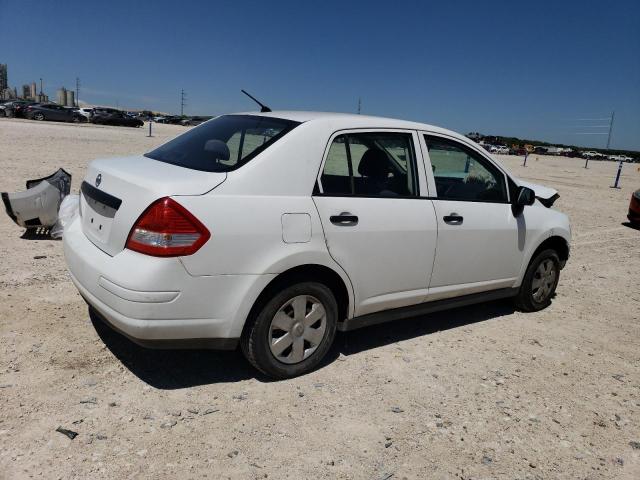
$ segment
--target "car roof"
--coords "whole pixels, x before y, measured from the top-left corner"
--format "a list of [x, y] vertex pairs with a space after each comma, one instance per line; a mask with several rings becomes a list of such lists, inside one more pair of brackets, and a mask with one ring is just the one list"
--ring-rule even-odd
[[347, 128], [380, 128], [401, 129], [422, 130], [445, 134], [454, 136], [458, 138], [466, 138], [459, 134], [447, 129], [428, 124], [417, 122], [384, 117], [345, 113], [329, 112], [301, 111], [285, 111], [257, 112], [241, 112], [236, 114], [241, 115], [251, 115], [271, 117], [285, 119], [303, 123], [311, 122], [319, 120], [328, 120], [335, 124], [338, 129]]

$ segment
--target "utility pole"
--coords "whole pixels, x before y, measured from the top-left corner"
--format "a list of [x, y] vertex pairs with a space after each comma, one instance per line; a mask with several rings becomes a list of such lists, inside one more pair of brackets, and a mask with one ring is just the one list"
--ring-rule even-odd
[[611, 138], [613, 125], [614, 119], [615, 111], [612, 111], [612, 113], [610, 119], [609, 129], [608, 134], [606, 148], [608, 150], [610, 146], [610, 142]]
[[186, 105], [186, 94], [183, 88], [181, 91], [181, 117], [184, 116], [184, 108]]
[[79, 106], [79, 95], [80, 81], [78, 77], [76, 77], [76, 106]]
[[358, 104], [357, 113], [360, 114], [361, 114], [361, 99], [359, 96], [358, 100]]

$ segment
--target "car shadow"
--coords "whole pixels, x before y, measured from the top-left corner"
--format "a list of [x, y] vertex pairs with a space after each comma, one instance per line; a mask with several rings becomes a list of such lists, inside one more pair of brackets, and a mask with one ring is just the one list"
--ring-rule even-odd
[[[96, 317], [90, 315], [91, 321], [97, 333], [106, 346], [125, 367], [140, 379], [154, 388], [172, 390], [216, 383], [232, 383], [253, 378], [261, 382], [276, 382], [254, 369], [244, 358], [239, 349], [232, 351], [198, 350], [158, 350], [141, 347], [108, 326]], [[334, 344], [319, 366], [320, 369], [336, 361], [342, 355], [348, 356], [397, 342], [488, 320], [513, 313], [515, 308], [510, 300], [499, 300], [491, 302], [434, 313], [368, 327], [350, 332], [338, 333]]]
[[206, 384], [236, 382], [252, 378], [256, 378], [261, 381], [269, 381], [267, 377], [262, 377], [244, 358], [239, 350], [233, 351], [221, 351], [202, 349], [178, 349], [174, 350], [160, 349], [149, 349], [136, 344], [107, 325], [97, 317], [89, 315], [92, 323], [98, 335], [107, 347], [124, 366], [140, 379], [154, 388], [170, 390], [193, 387]]
[[513, 313], [515, 309], [512, 300], [504, 299], [414, 317], [402, 320], [381, 324], [349, 332], [345, 332], [337, 337], [333, 348], [346, 356], [357, 354], [363, 351], [369, 350], [390, 344], [435, 333], [489, 320]]
[[623, 222], [620, 224], [631, 229], [635, 230], [640, 231], [640, 225], [635, 225], [630, 222]]

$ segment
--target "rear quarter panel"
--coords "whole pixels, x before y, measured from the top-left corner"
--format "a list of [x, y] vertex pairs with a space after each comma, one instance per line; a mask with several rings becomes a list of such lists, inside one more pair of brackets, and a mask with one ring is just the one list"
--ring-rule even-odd
[[[280, 273], [288, 268], [307, 263], [317, 263], [326, 265], [329, 258], [322, 229], [315, 206], [310, 197], [295, 197], [248, 195], [215, 195], [211, 194], [197, 197], [175, 197], [209, 229], [212, 237], [200, 250], [191, 256], [181, 257], [183, 263], [191, 275], [231, 275]], [[309, 242], [299, 243], [285, 243], [283, 239], [282, 215], [286, 213], [300, 213], [309, 215], [311, 223], [311, 235]]]
[[[190, 275], [253, 275], [276, 274], [301, 265], [314, 264], [328, 267], [341, 276], [352, 298], [352, 287], [348, 277], [328, 253], [324, 234], [317, 210], [312, 200], [312, 193], [325, 146], [330, 135], [328, 122], [320, 126], [302, 124], [274, 145], [239, 169], [228, 173], [226, 181], [207, 194], [199, 196], [180, 196], [175, 198], [200, 220], [210, 230], [211, 238], [197, 253], [180, 259]], [[304, 214], [309, 216], [311, 233], [308, 242], [284, 243], [282, 214]]]

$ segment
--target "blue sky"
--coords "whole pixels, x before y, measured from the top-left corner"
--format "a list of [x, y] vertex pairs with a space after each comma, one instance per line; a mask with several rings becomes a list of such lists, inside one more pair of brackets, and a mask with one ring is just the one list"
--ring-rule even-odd
[[640, 2], [636, 0], [582, 1], [578, 0], [406, 2], [400, 1], [333, 2], [277, 1], [214, 2], [210, 1], [27, 1], [0, 0], [0, 63], [8, 63], [11, 87], [43, 78], [46, 92], [54, 97], [57, 87], [74, 88], [76, 75], [81, 79], [80, 99], [91, 103], [179, 112], [180, 88], [187, 92], [186, 114], [215, 114], [254, 109], [254, 105], [238, 91], [244, 87], [273, 108], [354, 112], [361, 97], [363, 113], [403, 118], [431, 123], [463, 132], [474, 131], [601, 147], [606, 143], [605, 135], [577, 135], [604, 131], [602, 119], [616, 110], [612, 147], [640, 149]]

